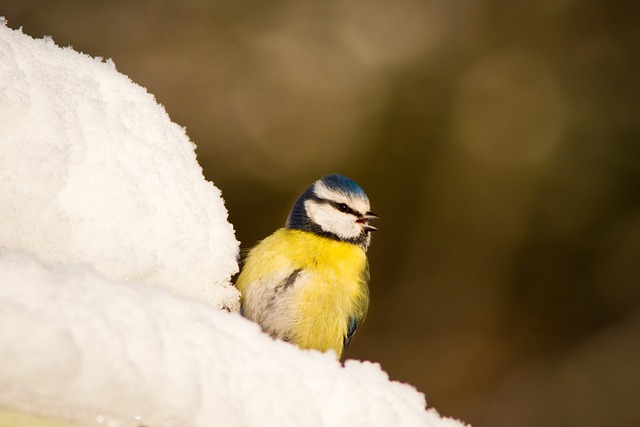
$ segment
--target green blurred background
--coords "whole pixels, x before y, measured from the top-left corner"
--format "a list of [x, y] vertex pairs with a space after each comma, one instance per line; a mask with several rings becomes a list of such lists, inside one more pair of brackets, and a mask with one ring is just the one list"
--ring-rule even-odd
[[356, 180], [369, 194], [373, 210], [382, 217], [370, 251], [372, 302], [368, 319], [358, 332], [346, 356], [379, 362], [392, 378], [415, 385], [440, 412], [480, 426], [640, 426], [640, 169], [640, 3], [632, 1], [549, 0], [531, 1], [412, 0], [238, 1], [13, 1], [0, 0], [0, 10], [11, 26], [33, 36], [50, 35], [60, 45], [114, 60], [118, 70], [153, 93], [175, 122], [187, 127], [206, 177], [222, 189], [239, 240], [246, 249], [284, 223], [290, 204], [305, 187], [322, 175], [338, 171]]

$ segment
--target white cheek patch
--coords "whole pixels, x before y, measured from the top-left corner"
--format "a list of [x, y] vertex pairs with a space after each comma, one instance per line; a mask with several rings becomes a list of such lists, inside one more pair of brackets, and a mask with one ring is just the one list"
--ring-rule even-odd
[[347, 239], [355, 238], [361, 234], [361, 226], [355, 222], [356, 218], [350, 214], [341, 212], [337, 210], [329, 204], [325, 203], [320, 203], [308, 199], [305, 203], [305, 207], [308, 217], [324, 231], [332, 233], [342, 238]]

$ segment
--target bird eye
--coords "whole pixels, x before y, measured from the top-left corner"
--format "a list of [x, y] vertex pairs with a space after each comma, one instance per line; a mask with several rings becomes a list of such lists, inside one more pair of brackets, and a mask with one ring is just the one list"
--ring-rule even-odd
[[337, 205], [338, 209], [342, 212], [347, 212], [349, 211], [349, 207], [345, 203], [341, 203]]

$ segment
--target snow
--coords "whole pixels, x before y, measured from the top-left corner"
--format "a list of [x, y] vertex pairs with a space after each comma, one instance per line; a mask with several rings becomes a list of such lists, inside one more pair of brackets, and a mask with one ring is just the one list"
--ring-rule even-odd
[[0, 28], [0, 304], [0, 407], [88, 426], [330, 426], [334, 425], [460, 427], [462, 423], [441, 417], [433, 409], [426, 409], [425, 396], [406, 384], [391, 381], [378, 364], [348, 360], [343, 367], [332, 354], [301, 350], [290, 344], [271, 339], [238, 313], [238, 292], [229, 283], [237, 268], [238, 245], [219, 190], [203, 178], [191, 144], [183, 129], [171, 122], [163, 108], [145, 90], [117, 72], [114, 65], [55, 45], [51, 40], [36, 40], [1, 23]]
[[343, 369], [333, 355], [300, 350], [286, 343], [273, 340], [259, 331], [259, 327], [234, 313], [211, 309], [208, 305], [172, 296], [163, 290], [135, 283], [110, 281], [88, 266], [63, 266], [47, 269], [29, 255], [13, 253], [0, 257], [0, 324], [14, 326], [0, 328], [0, 388], [3, 400], [24, 411], [66, 418], [88, 425], [98, 420], [124, 426], [147, 425], [250, 426], [254, 425], [315, 426], [348, 425], [352, 426], [457, 425], [452, 422], [443, 425], [435, 413], [424, 411], [424, 396], [408, 386], [391, 382], [377, 364], [349, 361]]
[[221, 307], [238, 304], [235, 288], [222, 286], [238, 268], [236, 260], [238, 245], [219, 190], [204, 179], [191, 143], [182, 128], [172, 122], [163, 108], [146, 91], [115, 70], [113, 63], [99, 61], [68, 48], [60, 49], [49, 40], [35, 40], [1, 25], [0, 30], [0, 181], [0, 254], [8, 249], [21, 250], [34, 254], [48, 266], [64, 263], [88, 262], [104, 275], [115, 280], [134, 280], [164, 287], [177, 294], [204, 300]]

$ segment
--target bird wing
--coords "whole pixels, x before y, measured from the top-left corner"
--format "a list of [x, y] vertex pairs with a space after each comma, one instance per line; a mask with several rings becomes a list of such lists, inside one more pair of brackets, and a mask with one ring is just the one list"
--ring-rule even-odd
[[296, 321], [295, 311], [296, 304], [293, 290], [296, 282], [300, 280], [303, 275], [303, 269], [298, 268], [262, 278], [253, 284], [246, 290], [243, 308], [246, 317], [259, 323], [266, 332], [285, 341], [289, 341]]
[[347, 334], [344, 336], [343, 343], [343, 352], [348, 348], [352, 339], [353, 335], [354, 335], [358, 325], [358, 321], [357, 318], [353, 317], [349, 317], [348, 322], [347, 330]]
[[275, 289], [274, 289], [276, 293], [283, 292], [281, 291], [285, 291], [295, 282], [302, 270], [301, 268], [296, 268], [298, 269], [293, 270], [286, 278], [285, 280], [276, 285]]

